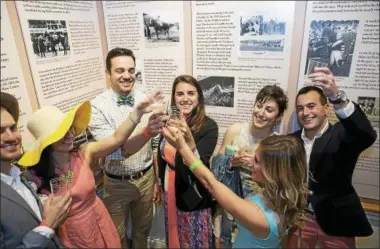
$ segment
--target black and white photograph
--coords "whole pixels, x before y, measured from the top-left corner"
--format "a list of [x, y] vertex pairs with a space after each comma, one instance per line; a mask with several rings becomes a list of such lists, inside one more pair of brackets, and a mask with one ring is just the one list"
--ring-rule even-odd
[[377, 97], [359, 96], [357, 100], [358, 105], [359, 105], [363, 112], [364, 112], [374, 128], [379, 128], [380, 106], [379, 98]]
[[251, 14], [242, 14], [240, 17], [240, 36], [252, 36], [275, 35], [285, 35], [286, 25], [285, 21], [276, 16], [271, 16], [267, 14], [261, 14], [253, 13], [255, 14], [249, 13]]
[[312, 73], [316, 63], [320, 63], [324, 66], [328, 67], [335, 76], [342, 77], [349, 77], [356, 40], [359, 21], [357, 20], [313, 20], [310, 25], [307, 56], [305, 68], [305, 75]]
[[283, 52], [284, 48], [284, 39], [266, 40], [268, 39], [264, 40], [251, 39], [249, 40], [241, 40], [240, 43], [240, 48], [239, 46], [240, 51], [257, 52]]
[[174, 11], [166, 11], [162, 10], [164, 11], [159, 11], [147, 13], [143, 13], [144, 31], [144, 35], [146, 44], [150, 44], [159, 43], [160, 45], [164, 43], [171, 43], [175, 42], [175, 43], [180, 41], [179, 24], [180, 17], [178, 13]]
[[205, 101], [205, 105], [209, 106], [230, 107], [234, 107], [234, 87], [235, 81], [234, 77], [213, 76], [209, 76], [199, 80], [199, 83], [202, 89]]
[[33, 51], [37, 59], [43, 59], [57, 57], [68, 56], [70, 52], [70, 45], [67, 30], [66, 21], [62, 20], [28, 20], [29, 29]]
[[358, 104], [366, 115], [369, 116], [380, 116], [379, 113], [379, 98], [373, 97], [359, 96], [357, 102]]
[[135, 75], [136, 79], [135, 78], [135, 83], [140, 85], [141, 83], [142, 85], [142, 72], [140, 71], [136, 71]]
[[142, 86], [143, 84], [143, 78], [142, 67], [143, 69], [142, 60], [137, 58], [136, 57], [135, 64], [135, 85], [138, 86]]

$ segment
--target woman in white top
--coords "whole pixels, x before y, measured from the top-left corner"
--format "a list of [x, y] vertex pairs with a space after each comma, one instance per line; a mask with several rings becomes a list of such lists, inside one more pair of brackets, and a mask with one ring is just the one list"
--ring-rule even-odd
[[[256, 97], [252, 115], [252, 119], [250, 122], [234, 124], [227, 128], [223, 141], [218, 153], [212, 161], [212, 168], [214, 174], [220, 182], [222, 177], [232, 177], [223, 183], [228, 182], [232, 190], [237, 194], [244, 198], [254, 190], [257, 186], [251, 177], [252, 173], [249, 165], [261, 140], [273, 134], [276, 134], [276, 129], [280, 123], [284, 112], [286, 110], [288, 100], [284, 91], [279, 87], [275, 85], [267, 85], [259, 91]], [[214, 232], [216, 239], [216, 244], [217, 248], [224, 246], [230, 247], [233, 241], [233, 238], [236, 233], [236, 226], [231, 215], [221, 209], [221, 207], [217, 207], [214, 219]], [[231, 176], [235, 173], [235, 178]], [[225, 172], [230, 174], [224, 174]]]

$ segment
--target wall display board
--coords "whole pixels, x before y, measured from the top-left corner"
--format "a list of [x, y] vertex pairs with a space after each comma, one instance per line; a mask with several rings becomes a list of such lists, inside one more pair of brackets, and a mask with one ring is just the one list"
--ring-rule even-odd
[[15, 96], [19, 102], [20, 110], [19, 128], [22, 133], [24, 143], [28, 143], [31, 137], [31, 135], [25, 127], [28, 117], [33, 112], [30, 103], [30, 99], [27, 92], [25, 79], [22, 70], [18, 52], [15, 44], [15, 40], [10, 21], [7, 8], [5, 2], [1, 0], [1, 91], [9, 93]]
[[250, 121], [255, 98], [260, 89], [266, 85], [271, 84], [279, 85], [286, 91], [288, 87], [288, 77], [290, 52], [291, 48], [295, 6], [295, 1], [211, 1], [192, 1], [193, 65], [193, 75], [199, 80], [205, 97], [207, 112], [219, 125], [219, 145], [221, 142], [227, 127], [234, 123]]
[[66, 112], [73, 106], [83, 101], [94, 97], [105, 90], [106, 86], [103, 58], [99, 28], [99, 21], [97, 13], [97, 3], [93, 1], [17, 1], [16, 4], [26, 48], [36, 90], [39, 106], [54, 105]]
[[160, 88], [168, 97], [171, 93], [171, 88], [175, 77], [185, 72], [184, 24], [183, 1], [102, 1], [106, 31], [108, 50], [117, 47], [123, 47], [131, 49], [134, 52], [137, 59], [136, 63], [137, 75], [136, 86], [148, 94]]

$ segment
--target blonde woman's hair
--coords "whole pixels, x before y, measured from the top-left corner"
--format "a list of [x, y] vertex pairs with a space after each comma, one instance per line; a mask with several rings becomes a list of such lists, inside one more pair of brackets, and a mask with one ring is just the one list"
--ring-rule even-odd
[[279, 135], [272, 135], [262, 140], [260, 144], [260, 164], [262, 168], [264, 179], [262, 183], [262, 194], [267, 202], [267, 206], [273, 210], [279, 215], [284, 215], [285, 227], [301, 227], [304, 217], [304, 211], [307, 206], [307, 196], [309, 192], [305, 185], [306, 179], [306, 153], [303, 145], [299, 139], [293, 136]]

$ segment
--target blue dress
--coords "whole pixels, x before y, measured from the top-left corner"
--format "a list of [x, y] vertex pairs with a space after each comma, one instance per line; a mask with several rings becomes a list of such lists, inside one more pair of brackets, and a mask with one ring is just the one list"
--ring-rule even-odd
[[246, 199], [255, 203], [260, 207], [264, 214], [269, 224], [269, 234], [267, 238], [263, 239], [258, 238], [253, 235], [251, 231], [238, 222], [237, 221], [238, 227], [238, 233], [234, 243], [233, 248], [281, 248], [281, 238], [279, 234], [276, 219], [276, 213], [272, 210], [266, 208], [264, 202], [261, 198], [259, 194], [255, 194], [257, 195], [250, 196]]

